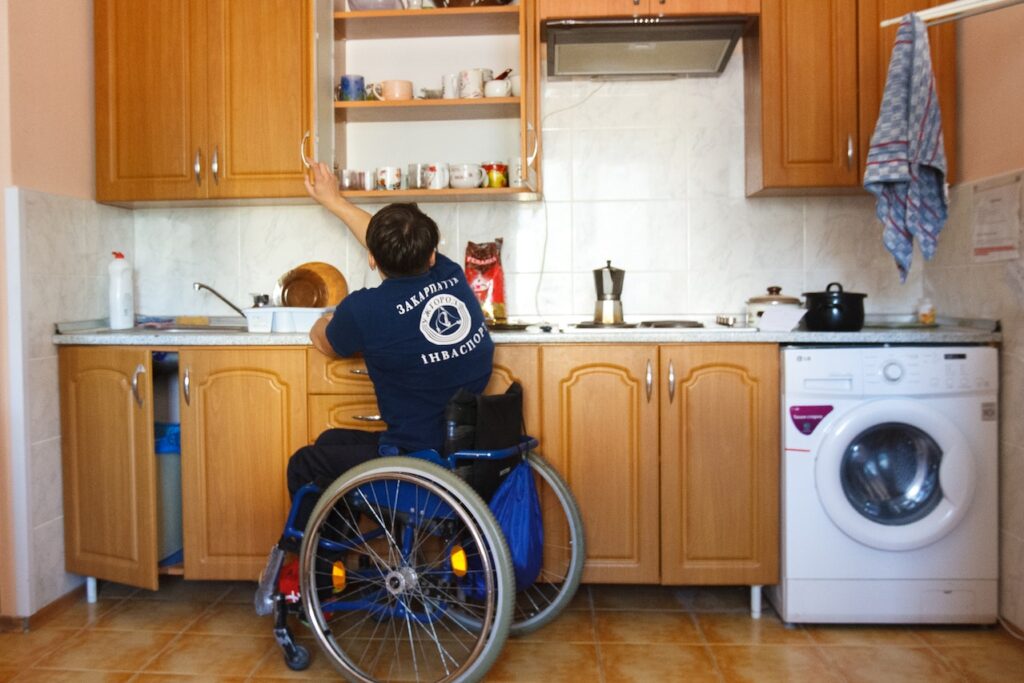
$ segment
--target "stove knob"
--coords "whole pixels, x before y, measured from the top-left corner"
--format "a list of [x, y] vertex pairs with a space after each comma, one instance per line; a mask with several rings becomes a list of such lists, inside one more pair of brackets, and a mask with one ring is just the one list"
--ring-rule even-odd
[[890, 362], [883, 365], [882, 373], [885, 379], [890, 382], [898, 382], [903, 376], [903, 370], [902, 366], [895, 362]]

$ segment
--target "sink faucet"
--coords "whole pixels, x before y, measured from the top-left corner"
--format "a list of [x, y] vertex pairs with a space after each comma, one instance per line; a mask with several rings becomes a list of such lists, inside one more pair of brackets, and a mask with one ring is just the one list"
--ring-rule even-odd
[[199, 291], [205, 289], [209, 291], [218, 298], [237, 312], [244, 317], [245, 315], [242, 310], [210, 286], [200, 282], [194, 282], [193, 286], [196, 291]]

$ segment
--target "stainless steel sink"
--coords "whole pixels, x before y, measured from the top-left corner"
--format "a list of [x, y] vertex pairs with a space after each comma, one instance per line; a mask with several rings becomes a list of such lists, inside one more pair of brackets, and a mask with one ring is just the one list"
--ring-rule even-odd
[[130, 330], [113, 331], [115, 332], [137, 334], [150, 334], [154, 335], [167, 334], [227, 334], [244, 333], [248, 331], [247, 326], [182, 326], [165, 328], [153, 327], [136, 327]]

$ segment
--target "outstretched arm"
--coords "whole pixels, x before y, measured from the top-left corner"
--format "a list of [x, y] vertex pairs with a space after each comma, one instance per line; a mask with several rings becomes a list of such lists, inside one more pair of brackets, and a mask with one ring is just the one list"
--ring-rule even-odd
[[311, 197], [343, 221], [361, 245], [366, 246], [366, 232], [371, 215], [367, 212], [351, 203], [341, 195], [337, 178], [328, 166], [322, 162], [312, 164], [310, 172], [305, 179], [305, 187]]

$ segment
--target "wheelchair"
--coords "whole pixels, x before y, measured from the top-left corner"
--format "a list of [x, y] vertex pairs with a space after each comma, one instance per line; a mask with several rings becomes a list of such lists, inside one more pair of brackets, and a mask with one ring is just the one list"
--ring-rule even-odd
[[[299, 596], [278, 591], [274, 598], [274, 633], [288, 667], [298, 671], [310, 666], [310, 652], [296, 641], [288, 624], [289, 614], [298, 614], [333, 665], [350, 681], [480, 681], [497, 659], [507, 637], [532, 632], [553, 620], [573, 598], [580, 582], [585, 554], [582, 520], [574, 496], [554, 468], [535, 451], [538, 441], [526, 435], [513, 447], [489, 451], [457, 451], [445, 457], [433, 450], [379, 457], [348, 470], [323, 491], [310, 484], [297, 491], [283, 534], [299, 542]], [[538, 578], [529, 586], [516, 586], [510, 552], [500, 526], [477, 490], [461, 474], [498, 468], [506, 472], [523, 460], [530, 465], [544, 520], [543, 564]], [[303, 531], [294, 526], [301, 500], [307, 495], [320, 496]]]

